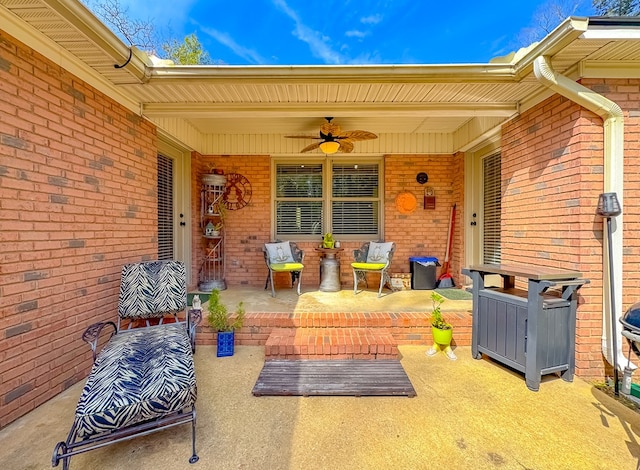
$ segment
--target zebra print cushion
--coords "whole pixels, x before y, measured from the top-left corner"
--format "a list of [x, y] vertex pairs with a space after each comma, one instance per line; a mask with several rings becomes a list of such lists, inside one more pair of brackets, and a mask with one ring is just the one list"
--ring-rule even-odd
[[83, 390], [76, 409], [75, 423], [77, 435], [83, 440], [96, 434], [121, 428], [158, 417], [193, 406], [197, 397], [196, 383], [191, 346], [184, 325], [171, 323], [161, 325], [122, 331], [112, 337], [99, 354]]
[[144, 319], [161, 317], [167, 314], [172, 314], [186, 309], [187, 301], [186, 271], [183, 263], [176, 261], [151, 261], [124, 265], [122, 269], [120, 290], [118, 312], [121, 319]]

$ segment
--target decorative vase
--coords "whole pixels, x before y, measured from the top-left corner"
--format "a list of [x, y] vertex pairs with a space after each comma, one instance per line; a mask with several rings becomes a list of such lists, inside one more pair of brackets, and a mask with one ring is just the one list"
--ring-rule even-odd
[[432, 326], [432, 334], [434, 342], [435, 343], [441, 346], [449, 346], [452, 340], [453, 330], [452, 328], [448, 329], [440, 329]]
[[217, 357], [222, 357], [233, 356], [234, 352], [234, 342], [235, 338], [234, 331], [227, 331], [223, 332], [217, 332]]

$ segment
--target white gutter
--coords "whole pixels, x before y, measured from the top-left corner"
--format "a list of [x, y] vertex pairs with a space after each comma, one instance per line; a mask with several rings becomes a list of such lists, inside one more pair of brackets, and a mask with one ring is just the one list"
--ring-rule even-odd
[[148, 78], [148, 67], [152, 64], [146, 55], [135, 48], [126, 45], [84, 5], [76, 0], [42, 0], [49, 8], [56, 12], [70, 24], [77, 28], [80, 33], [84, 35], [113, 59], [114, 63], [124, 68], [136, 78], [139, 83], [145, 82]]
[[323, 83], [396, 83], [400, 81], [410, 83], [439, 83], [449, 81], [460, 83], [513, 83], [515, 79], [514, 68], [511, 64], [499, 63], [487, 64], [454, 64], [432, 65], [401, 64], [389, 65], [316, 65], [278, 66], [255, 65], [251, 66], [223, 65], [187, 65], [153, 66], [150, 71], [150, 80], [168, 83], [176, 80], [180, 83], [190, 80], [198, 80], [198, 82], [235, 83], [241, 80], [253, 83], [279, 83], [286, 79], [288, 84], [295, 81]]
[[[623, 191], [624, 123], [623, 114], [619, 105], [603, 96], [554, 71], [549, 56], [539, 56], [534, 61], [534, 74], [541, 83], [554, 91], [602, 117], [604, 124], [604, 185], [603, 192], [615, 192], [623, 209]], [[610, 364], [614, 364], [613, 335], [616, 337], [617, 351], [615, 351], [618, 366], [621, 370], [628, 362], [622, 351], [621, 323], [617, 321], [611, 326], [612, 318], [609, 297], [611, 279], [603, 276], [603, 322], [602, 347], [605, 357]], [[611, 252], [613, 259], [613, 271], [610, 275], [613, 279], [615, 288], [614, 297], [616, 310], [620, 311], [622, 307], [622, 282], [623, 266], [622, 262], [623, 234], [623, 213], [612, 219], [612, 234], [613, 244]], [[607, 237], [603, 236], [603, 273], [608, 272], [608, 244]], [[603, 235], [606, 231], [606, 219], [603, 219]], [[617, 320], [620, 315], [615, 311]]]

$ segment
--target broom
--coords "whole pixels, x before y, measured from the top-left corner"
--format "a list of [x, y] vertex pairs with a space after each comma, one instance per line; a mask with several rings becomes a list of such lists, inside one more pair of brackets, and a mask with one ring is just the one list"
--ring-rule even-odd
[[451, 211], [451, 215], [448, 233], [447, 246], [445, 255], [445, 259], [441, 275], [439, 277], [437, 283], [437, 288], [451, 288], [455, 286], [453, 279], [450, 273], [450, 262], [453, 238], [455, 216], [456, 212], [456, 204], [453, 204]]

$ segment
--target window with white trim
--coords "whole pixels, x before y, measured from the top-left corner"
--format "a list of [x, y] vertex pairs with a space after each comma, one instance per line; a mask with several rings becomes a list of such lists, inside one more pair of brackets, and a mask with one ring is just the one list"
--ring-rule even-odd
[[174, 259], [174, 223], [173, 210], [174, 202], [173, 198], [174, 186], [174, 163], [172, 159], [163, 155], [157, 154], [158, 168], [158, 202], [157, 206], [158, 222], [158, 260], [170, 260]]
[[349, 159], [339, 155], [339, 157], [308, 161], [303, 164], [290, 161], [274, 161], [274, 193], [275, 237], [280, 239], [293, 238], [297, 240], [316, 239], [329, 231], [342, 240], [380, 239], [382, 235], [382, 164], [380, 159]]
[[499, 152], [483, 159], [483, 239], [483, 262], [490, 264], [499, 264], [501, 259], [501, 155]]

